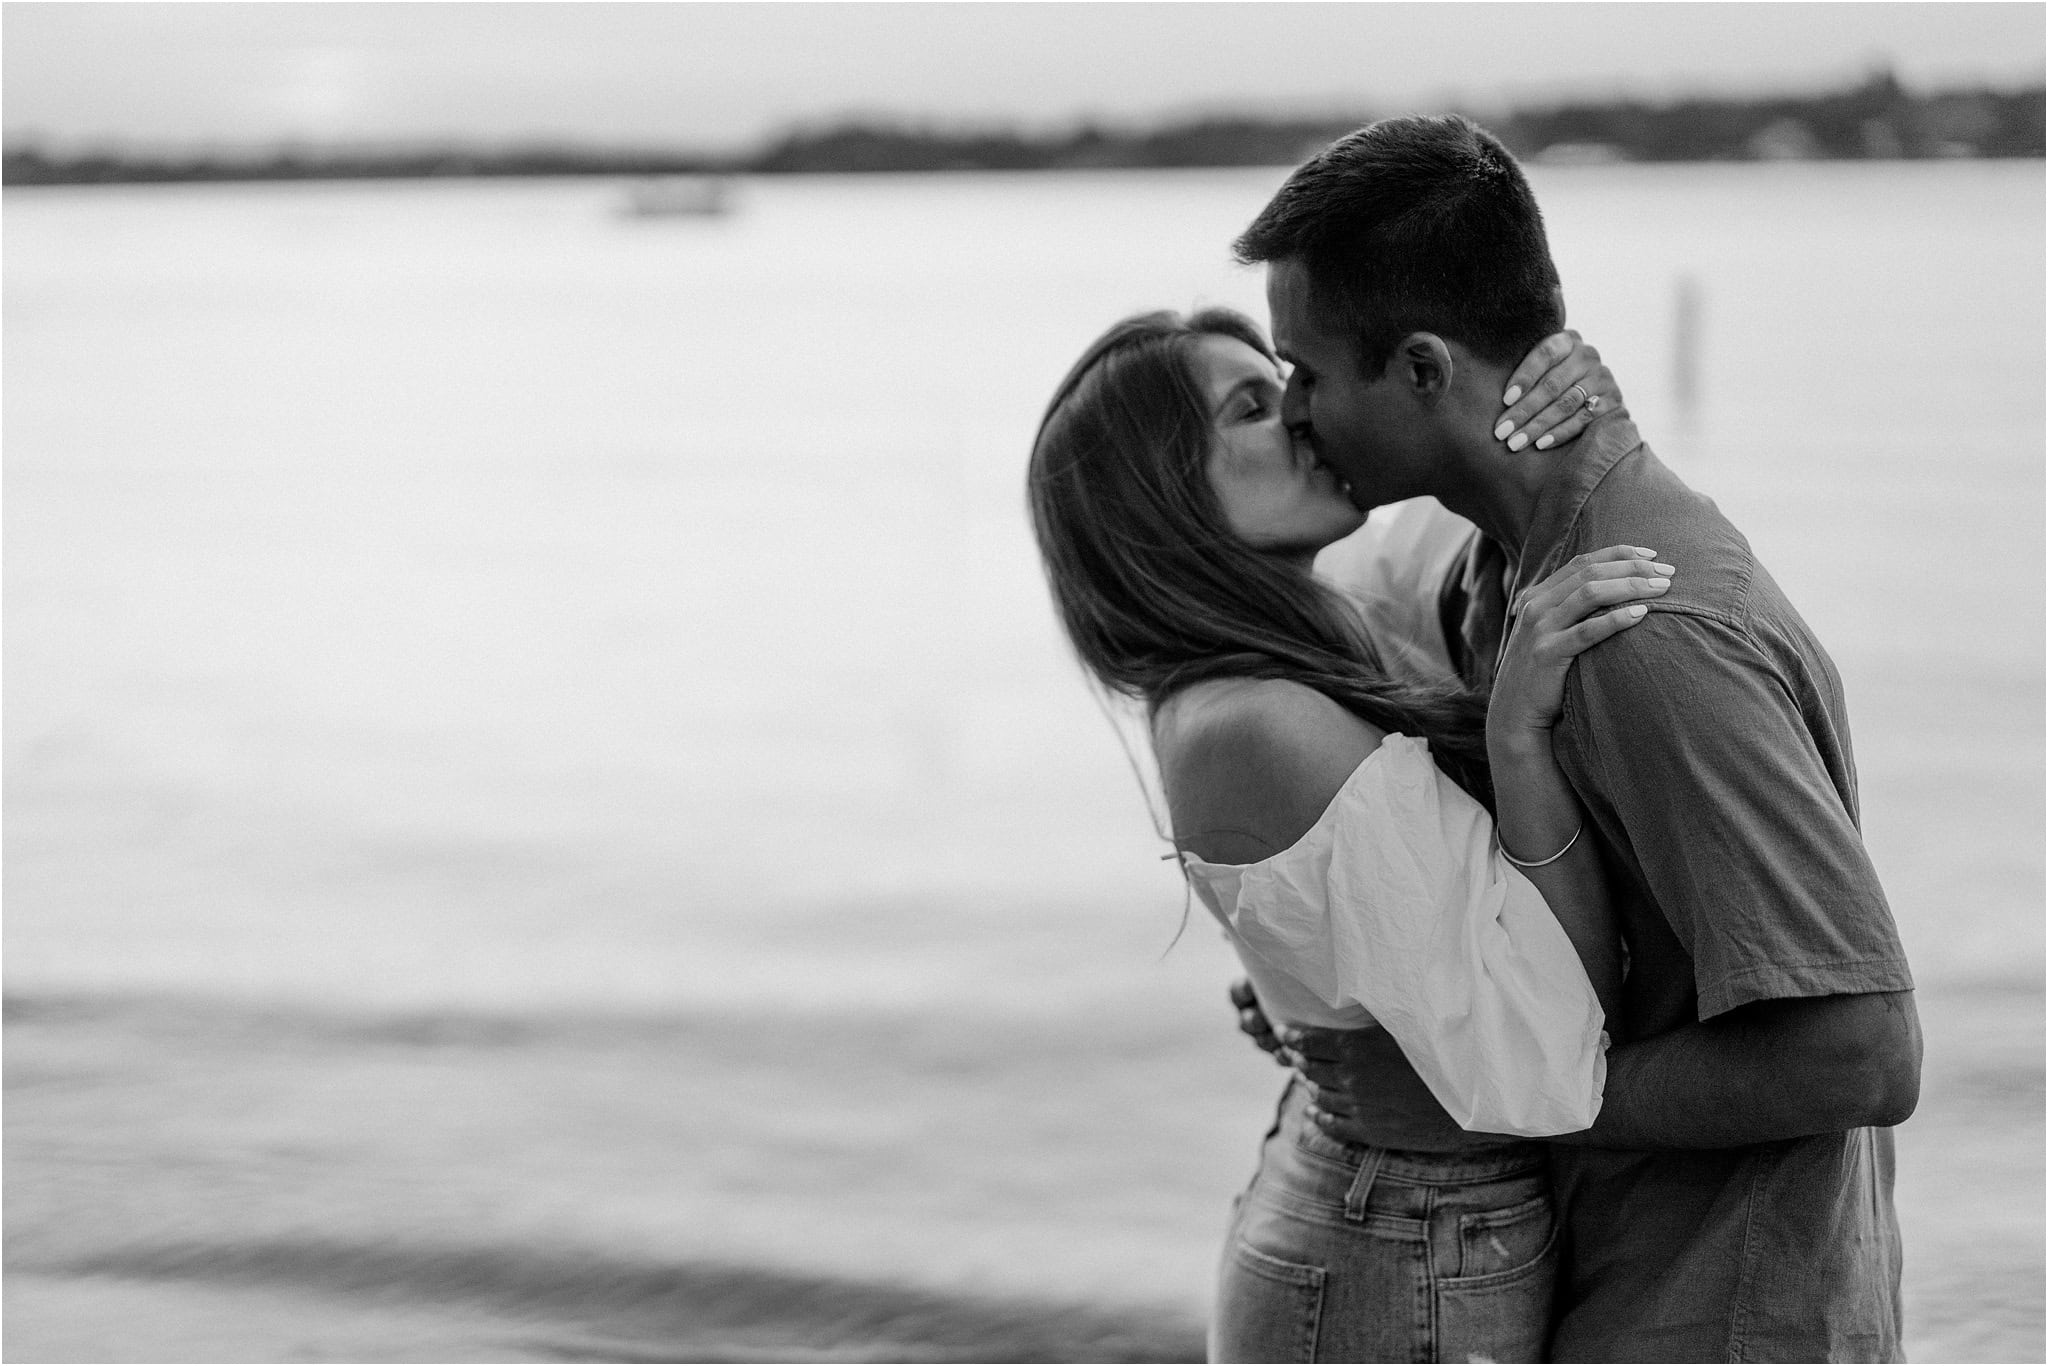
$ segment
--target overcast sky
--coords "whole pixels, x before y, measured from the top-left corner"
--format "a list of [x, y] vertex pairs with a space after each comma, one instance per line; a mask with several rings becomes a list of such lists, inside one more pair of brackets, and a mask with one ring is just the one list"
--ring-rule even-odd
[[493, 142], [540, 138], [726, 149], [748, 145], [792, 124], [856, 114], [1046, 126], [1085, 116], [1135, 122], [1204, 109], [1377, 113], [1458, 104], [1478, 112], [1564, 94], [1748, 93], [1836, 88], [1887, 62], [1911, 88], [2038, 80], [2043, 69], [2044, 6], [2034, 3], [1609, 4], [557, 3], [16, 3], [0, 5], [0, 96], [7, 139], [195, 144], [455, 138]]

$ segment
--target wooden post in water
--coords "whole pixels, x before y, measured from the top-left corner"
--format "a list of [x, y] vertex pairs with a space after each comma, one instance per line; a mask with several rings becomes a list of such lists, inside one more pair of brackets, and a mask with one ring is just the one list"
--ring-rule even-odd
[[1702, 293], [1697, 277], [1682, 273], [1675, 281], [1673, 312], [1674, 321], [1672, 390], [1676, 415], [1681, 425], [1689, 429], [1696, 425], [1700, 396], [1700, 344], [1702, 313]]

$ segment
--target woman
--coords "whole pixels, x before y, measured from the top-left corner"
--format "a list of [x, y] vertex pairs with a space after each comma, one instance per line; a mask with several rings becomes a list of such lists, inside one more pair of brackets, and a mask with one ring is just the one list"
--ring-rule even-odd
[[[1470, 1130], [1532, 1137], [1590, 1126], [1604, 1078], [1603, 1005], [1618, 987], [1619, 956], [1597, 858], [1577, 836], [1583, 815], [1548, 749], [1570, 658], [1638, 620], [1671, 571], [1632, 546], [1582, 558], [1526, 595], [1490, 700], [1388, 672], [1350, 605], [1311, 575], [1313, 556], [1362, 524], [1341, 480], [1296, 442], [1279, 415], [1283, 376], [1256, 325], [1215, 308], [1185, 319], [1164, 312], [1125, 320], [1088, 350], [1056, 391], [1034, 446], [1028, 482], [1034, 525], [1061, 621], [1084, 664], [1106, 688], [1144, 701], [1176, 839], [1191, 885], [1230, 935], [1268, 1015], [1285, 1024], [1387, 1028], [1444, 1105]], [[1210, 1351], [1222, 1360], [1539, 1360], [1557, 1257], [1540, 1144], [1510, 1140], [1438, 1154], [1396, 1153], [1333, 1142], [1305, 1123], [1299, 1087], [1291, 1087], [1253, 1183], [1239, 1200], [1224, 1261]], [[1572, 380], [1619, 400], [1575, 347], [1538, 389], [1553, 394]]]

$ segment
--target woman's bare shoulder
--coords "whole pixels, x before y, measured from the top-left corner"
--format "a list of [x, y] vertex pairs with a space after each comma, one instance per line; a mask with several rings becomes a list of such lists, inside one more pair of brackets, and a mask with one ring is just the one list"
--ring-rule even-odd
[[1210, 863], [1257, 862], [1287, 848], [1311, 830], [1348, 779], [1381, 742], [1385, 734], [1315, 689], [1288, 680], [1228, 679], [1199, 684], [1170, 699], [1154, 720], [1154, 738], [1163, 784], [1179, 844]]

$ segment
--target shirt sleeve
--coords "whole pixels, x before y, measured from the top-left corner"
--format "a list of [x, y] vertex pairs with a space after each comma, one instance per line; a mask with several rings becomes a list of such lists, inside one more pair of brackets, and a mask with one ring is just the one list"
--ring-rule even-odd
[[1568, 684], [1566, 711], [1556, 732], [1559, 757], [1612, 848], [1641, 880], [1693, 962], [1699, 1019], [1759, 1000], [1911, 989], [1912, 984], [1893, 918], [1855, 822], [1845, 744], [1837, 749], [1833, 774], [1816, 735], [1827, 717], [1801, 705], [1797, 683], [1746, 631], [1714, 617], [1655, 610], [1639, 627], [1579, 657]]
[[1326, 836], [1245, 871], [1233, 925], [1247, 951], [1288, 972], [1333, 1008], [1360, 1005], [1391, 1033], [1434, 1096], [1468, 1130], [1535, 1137], [1586, 1130], [1598, 1115], [1605, 1076], [1603, 1016], [1587, 976], [1566, 935], [1533, 884], [1499, 857], [1488, 813], [1437, 769], [1420, 741], [1392, 735], [1346, 790]]

